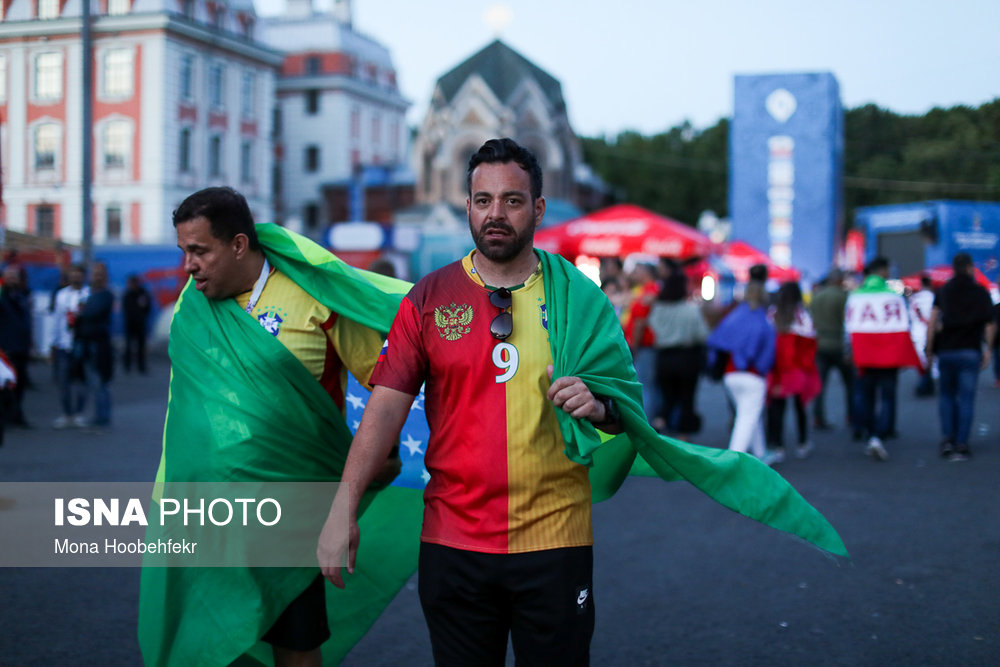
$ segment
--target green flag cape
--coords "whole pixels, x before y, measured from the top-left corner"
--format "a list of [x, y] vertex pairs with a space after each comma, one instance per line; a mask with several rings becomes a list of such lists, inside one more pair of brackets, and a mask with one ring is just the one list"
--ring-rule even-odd
[[579, 376], [593, 392], [611, 397], [621, 413], [626, 432], [606, 441], [588, 421], [576, 420], [560, 410], [556, 412], [570, 459], [592, 466], [590, 474], [593, 501], [608, 499], [619, 487], [628, 473], [659, 477], [667, 481], [685, 479], [718, 503], [753, 519], [798, 536], [835, 555], [848, 556], [847, 551], [836, 531], [784, 478], [749, 454], [685, 443], [659, 434], [647, 422], [642, 406], [642, 388], [637, 379], [629, 351], [615, 313], [598, 286], [562, 258], [539, 250], [543, 267], [549, 333], [554, 363], [554, 377]]
[[[352, 436], [326, 393], [290, 352], [231, 300], [209, 301], [189, 284], [178, 301], [170, 334], [171, 382], [159, 481], [337, 481], [340, 476]], [[556, 376], [578, 375], [596, 392], [612, 397], [621, 412], [627, 432], [602, 443], [602, 436], [589, 424], [557, 411], [569, 458], [590, 466], [594, 501], [611, 497], [629, 473], [659, 476], [667, 481], [686, 479], [718, 502], [751, 518], [799, 536], [834, 554], [848, 554], [833, 528], [779, 475], [749, 455], [693, 445], [659, 436], [646, 422], [641, 406], [641, 392], [617, 318], [600, 289], [562, 258], [540, 251], [545, 278], [547, 316]], [[140, 645], [147, 665], [271, 664], [270, 647], [258, 639], [318, 572], [311, 568], [143, 568], [139, 624]], [[391, 486], [372, 496], [360, 520], [363, 535], [356, 569], [345, 590], [326, 587], [332, 637], [323, 647], [324, 663], [336, 665], [366, 631], [415, 569], [422, 509], [421, 492]], [[322, 248], [275, 225], [257, 225], [268, 260], [320, 302], [344, 316], [386, 333], [408, 284], [352, 269]]]

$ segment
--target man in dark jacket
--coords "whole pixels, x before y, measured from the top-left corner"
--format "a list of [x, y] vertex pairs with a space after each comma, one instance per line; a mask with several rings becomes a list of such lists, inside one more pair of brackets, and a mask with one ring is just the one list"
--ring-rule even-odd
[[977, 283], [974, 276], [974, 265], [969, 253], [960, 252], [953, 257], [954, 276], [939, 291], [935, 299], [928, 326], [927, 345], [927, 358], [937, 355], [939, 370], [939, 396], [940, 416], [943, 438], [940, 447], [940, 455], [953, 461], [965, 460], [971, 456], [968, 443], [972, 422], [979, 371], [988, 366], [996, 327], [993, 321], [992, 301], [986, 289]]
[[111, 396], [109, 387], [113, 369], [113, 358], [110, 335], [112, 310], [114, 303], [114, 296], [108, 288], [108, 277], [106, 264], [97, 261], [93, 266], [90, 287], [90, 294], [84, 302], [76, 319], [74, 346], [84, 363], [88, 382], [94, 398], [95, 414], [92, 426], [107, 427], [111, 421]]
[[832, 268], [824, 284], [814, 293], [810, 307], [812, 320], [817, 334], [817, 347], [816, 362], [821, 382], [821, 389], [814, 403], [814, 427], [818, 430], [829, 430], [831, 426], [827, 419], [825, 409], [825, 398], [830, 370], [835, 370], [840, 376], [845, 392], [845, 406], [849, 423], [854, 423], [851, 419], [851, 409], [854, 400], [853, 395], [854, 369], [849, 353], [845, 347], [845, 310], [848, 294], [844, 287], [843, 273], [838, 268]]
[[23, 395], [26, 382], [32, 335], [31, 310], [29, 296], [22, 279], [20, 267], [9, 263], [3, 271], [3, 282], [0, 288], [0, 348], [7, 357], [17, 376], [17, 382], [7, 414], [7, 423], [13, 425], [28, 426], [23, 410]]
[[125, 331], [125, 348], [123, 358], [123, 367], [126, 373], [131, 371], [133, 354], [139, 374], [146, 374], [146, 345], [148, 320], [151, 310], [151, 301], [150, 294], [142, 284], [138, 276], [132, 273], [127, 280], [127, 287], [122, 299]]

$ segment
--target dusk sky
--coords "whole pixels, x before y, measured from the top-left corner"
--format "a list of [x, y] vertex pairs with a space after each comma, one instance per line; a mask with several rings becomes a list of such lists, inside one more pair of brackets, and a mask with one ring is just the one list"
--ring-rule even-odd
[[[732, 113], [734, 74], [830, 71], [838, 78], [843, 104], [850, 109], [870, 102], [900, 113], [921, 114], [936, 106], [978, 105], [1000, 96], [1000, 38], [1000, 2], [993, 0], [844, 0], [838, 3], [783, 0], [736, 1], [578, 0], [427, 0], [352, 0], [355, 28], [390, 48], [403, 94], [413, 103], [407, 120], [415, 126], [423, 119], [436, 79], [499, 36], [513, 48], [561, 81], [574, 131], [583, 136], [614, 135], [629, 128], [652, 135], [688, 120], [699, 130]], [[284, 0], [256, 0], [259, 14], [270, 15], [281, 12]], [[318, 8], [328, 8], [330, 0], [315, 0]]]

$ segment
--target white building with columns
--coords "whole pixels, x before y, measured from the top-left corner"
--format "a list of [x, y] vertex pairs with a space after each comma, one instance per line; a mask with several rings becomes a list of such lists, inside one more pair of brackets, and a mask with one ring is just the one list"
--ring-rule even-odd
[[274, 145], [272, 126], [276, 81], [284, 56], [256, 41], [257, 21], [251, 0], [95, 0], [91, 3], [93, 76], [92, 126], [83, 129], [81, 0], [13, 0], [4, 3], [0, 24], [0, 148], [3, 187], [2, 220], [9, 229], [79, 244], [83, 234], [82, 188], [84, 131], [91, 132], [93, 151], [92, 173], [93, 237], [94, 243], [174, 243], [170, 214], [186, 195], [208, 185], [232, 185], [245, 194], [258, 221], [273, 217], [272, 172]]
[[405, 116], [410, 103], [401, 95], [389, 49], [353, 29], [350, 0], [334, 0], [330, 10], [317, 13], [311, 0], [287, 0], [284, 14], [260, 20], [260, 38], [271, 47], [286, 54], [277, 86], [280, 160], [275, 181], [281, 207], [276, 218], [314, 238], [330, 223], [346, 219], [331, 210], [322, 190], [332, 187], [345, 187], [366, 168], [376, 167], [388, 173], [411, 172], [407, 160], [408, 133]]

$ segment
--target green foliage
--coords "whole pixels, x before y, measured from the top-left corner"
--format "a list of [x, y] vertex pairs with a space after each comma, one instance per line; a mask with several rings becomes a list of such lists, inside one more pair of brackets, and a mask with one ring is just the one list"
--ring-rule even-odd
[[726, 162], [729, 121], [723, 118], [714, 126], [698, 133], [688, 122], [651, 138], [629, 130], [609, 141], [603, 137], [582, 139], [584, 159], [612, 189], [615, 199], [630, 202], [692, 225], [704, 210], [709, 209], [724, 217], [728, 209], [728, 178]]
[[[1000, 97], [977, 108], [962, 106], [945, 109], [936, 108], [921, 116], [900, 115], [871, 104], [845, 111], [844, 194], [846, 220], [851, 222], [856, 207], [937, 199], [1000, 200]], [[722, 119], [714, 126], [698, 132], [688, 123], [649, 137], [628, 130], [611, 139], [603, 137], [581, 139], [585, 160], [610, 187], [616, 200], [627, 201], [693, 225], [704, 210], [712, 210], [721, 217], [728, 215], [728, 119]]]

